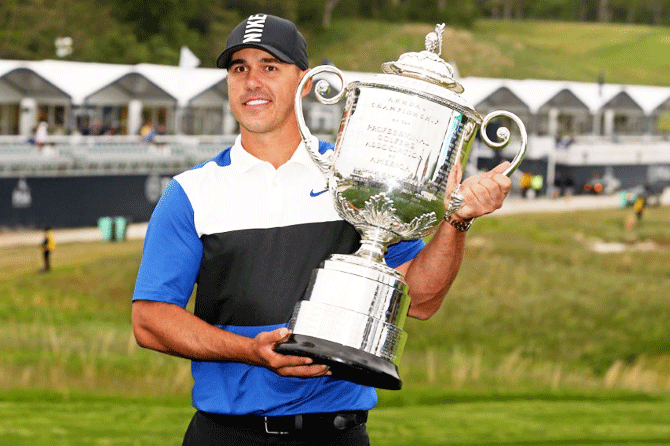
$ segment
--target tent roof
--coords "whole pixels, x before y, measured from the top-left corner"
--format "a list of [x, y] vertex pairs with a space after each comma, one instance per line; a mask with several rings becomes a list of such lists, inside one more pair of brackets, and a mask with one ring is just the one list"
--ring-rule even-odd
[[[131, 65], [75, 62], [55, 60], [32, 61], [0, 60], [0, 79], [10, 80], [11, 73], [22, 68], [35, 74], [33, 83], [37, 86], [39, 78], [56, 90], [71, 98], [72, 104], [81, 105], [92, 95], [133, 73], [143, 77], [174, 100], [178, 106], [187, 107], [191, 100], [224, 80], [226, 76], [226, 70], [207, 68], [182, 68], [175, 66], [148, 64]], [[563, 90], [569, 90], [595, 114], [614, 97], [623, 91], [631, 97], [646, 114], [650, 114], [670, 98], [670, 87], [636, 86], [575, 82], [525, 79], [520, 80], [468, 77], [459, 80], [465, 88], [462, 98], [473, 107], [501, 88], [506, 87], [534, 113]], [[376, 73], [344, 72], [345, 82], [370, 80]], [[339, 85], [335, 81], [333, 88], [338, 89]]]
[[178, 67], [148, 64], [129, 65], [75, 62], [50, 60], [36, 61], [14, 61], [0, 60], [0, 78], [12, 71], [21, 68], [29, 70], [55, 86], [71, 97], [74, 104], [79, 105], [85, 102], [86, 98], [113, 84], [128, 75], [135, 73], [145, 78], [171, 97], [181, 106], [185, 106], [191, 98], [199, 94], [225, 78], [226, 74], [225, 70], [202, 68], [182, 68]]

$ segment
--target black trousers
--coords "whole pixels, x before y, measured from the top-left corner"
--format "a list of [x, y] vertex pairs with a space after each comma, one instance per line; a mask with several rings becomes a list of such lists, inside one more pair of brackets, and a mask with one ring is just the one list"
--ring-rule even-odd
[[199, 411], [194, 414], [186, 432], [183, 442], [183, 446], [318, 446], [366, 446], [370, 445], [365, 423], [340, 431], [331, 430], [311, 431], [304, 433], [278, 434], [268, 434], [262, 430], [243, 426], [236, 426], [230, 423], [219, 423], [216, 418]]
[[45, 271], [49, 271], [50, 269], [50, 252], [49, 250], [45, 250], [43, 253], [44, 261], [44, 269]]

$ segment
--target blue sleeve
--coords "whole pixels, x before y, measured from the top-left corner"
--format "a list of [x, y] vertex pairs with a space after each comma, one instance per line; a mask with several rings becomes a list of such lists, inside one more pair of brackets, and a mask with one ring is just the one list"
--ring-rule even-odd
[[387, 265], [392, 268], [395, 268], [414, 258], [425, 245], [425, 243], [421, 238], [413, 240], [401, 241], [389, 246], [385, 258]]
[[150, 219], [144, 243], [144, 249], [132, 300], [148, 300], [172, 303], [185, 307], [193, 290], [199, 271], [203, 250], [202, 244], [195, 229], [193, 208], [186, 194], [179, 183], [173, 179], [167, 186]]

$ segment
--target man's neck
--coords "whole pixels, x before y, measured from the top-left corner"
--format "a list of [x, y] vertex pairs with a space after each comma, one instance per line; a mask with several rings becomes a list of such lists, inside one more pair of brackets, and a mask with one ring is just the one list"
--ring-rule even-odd
[[261, 160], [269, 162], [277, 169], [291, 159], [302, 139], [297, 132], [290, 132], [284, 135], [280, 135], [273, 133], [262, 134], [249, 132], [241, 128], [241, 144], [248, 153]]

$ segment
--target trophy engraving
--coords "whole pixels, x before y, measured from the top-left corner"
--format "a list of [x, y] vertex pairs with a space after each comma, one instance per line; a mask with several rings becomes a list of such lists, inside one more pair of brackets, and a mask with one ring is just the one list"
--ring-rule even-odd
[[[459, 194], [455, 193], [448, 209], [444, 206], [448, 176], [458, 159], [465, 166], [477, 130], [481, 129], [482, 140], [492, 148], [504, 148], [510, 141], [510, 131], [502, 126], [497, 135], [500, 141], [492, 142], [486, 134], [486, 127], [494, 119], [503, 115], [516, 123], [521, 137], [519, 150], [505, 174], [510, 175], [523, 160], [528, 142], [523, 122], [511, 112], [496, 111], [483, 118], [459, 95], [465, 90], [454, 78], [454, 69], [441, 58], [443, 23], [425, 37], [425, 51], [402, 54], [397, 61], [382, 64], [383, 74], [376, 74], [370, 81], [345, 83], [343, 72], [333, 66], [320, 66], [308, 71], [298, 87], [295, 98], [295, 107], [301, 136], [313, 160], [325, 176], [338, 214], [355, 227], [361, 236], [361, 247], [351, 255], [332, 255], [315, 270], [302, 300], [296, 305], [289, 327], [293, 331], [289, 340], [277, 346], [277, 352], [312, 357], [316, 363], [329, 364], [334, 377], [380, 388], [399, 389], [402, 384], [397, 369], [407, 337], [403, 328], [410, 302], [408, 288], [401, 273], [385, 264], [383, 255], [390, 244], [427, 235], [436, 228], [447, 212], [457, 209]], [[331, 106], [346, 97], [342, 120], [333, 151], [320, 154], [303, 118], [301, 93], [306, 83], [320, 73], [335, 74], [343, 86], [332, 98], [324, 97], [330, 86], [324, 79], [316, 83], [315, 94], [320, 102]]]

